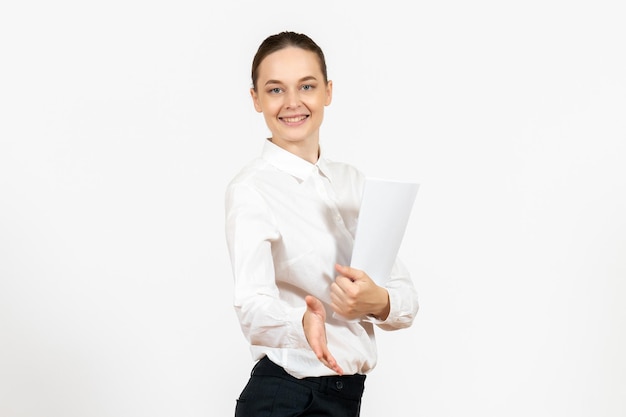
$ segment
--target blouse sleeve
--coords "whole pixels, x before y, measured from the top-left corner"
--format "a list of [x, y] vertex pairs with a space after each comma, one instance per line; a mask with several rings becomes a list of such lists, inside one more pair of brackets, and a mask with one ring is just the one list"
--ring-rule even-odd
[[390, 303], [390, 311], [388, 316], [384, 321], [373, 318], [368, 319], [383, 330], [396, 330], [409, 327], [411, 326], [417, 313], [419, 308], [417, 291], [407, 269], [398, 257], [392, 269], [391, 276], [384, 286], [388, 291]]
[[282, 348], [299, 348], [308, 347], [302, 324], [302, 319], [307, 306], [295, 308], [279, 299], [279, 293], [275, 280], [274, 266], [271, 248], [273, 242], [280, 238], [274, 218], [262, 197], [250, 186], [240, 183], [230, 184], [226, 192], [226, 237], [234, 279], [234, 305], [243, 333], [251, 345], [257, 345]]

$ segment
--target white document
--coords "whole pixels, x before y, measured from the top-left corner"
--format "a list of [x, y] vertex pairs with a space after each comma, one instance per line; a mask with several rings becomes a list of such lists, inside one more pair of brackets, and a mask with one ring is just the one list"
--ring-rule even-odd
[[351, 266], [364, 271], [379, 285], [383, 285], [388, 279], [399, 250], [419, 187], [418, 183], [366, 178], [351, 261]]

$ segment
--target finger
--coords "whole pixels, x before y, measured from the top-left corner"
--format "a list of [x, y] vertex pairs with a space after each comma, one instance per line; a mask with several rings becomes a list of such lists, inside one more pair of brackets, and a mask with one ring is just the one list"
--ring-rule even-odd
[[335, 372], [340, 375], [343, 375], [343, 371], [342, 369], [338, 364], [335, 359], [332, 355], [328, 350], [326, 350], [325, 355], [321, 358], [320, 359], [324, 365]]
[[354, 292], [349, 290], [349, 288], [343, 289], [338, 285], [333, 286], [335, 287], [331, 287], [330, 298], [331, 302], [331, 306], [336, 312], [338, 307], [342, 309], [342, 305], [343, 306], [351, 305], [354, 301], [352, 294]]
[[312, 349], [317, 358], [327, 367], [332, 370], [341, 375], [344, 373], [341, 367], [340, 367], [335, 359], [328, 349], [326, 343], [324, 336], [320, 336], [320, 338], [315, 338], [309, 342]]
[[345, 299], [351, 292], [351, 286], [354, 286], [354, 282], [348, 278], [344, 277], [339, 277], [331, 284], [330, 289], [331, 296], [334, 295], [340, 299]]
[[358, 279], [362, 279], [364, 275], [367, 275], [362, 270], [343, 265], [337, 264], [336, 263], [335, 267], [338, 272], [342, 275], [354, 281]]
[[310, 295], [308, 295], [305, 297], [305, 301], [307, 305], [307, 307], [311, 309], [312, 310], [314, 310], [317, 304], [316, 302], [319, 301], [314, 297]]
[[340, 302], [345, 300], [346, 298], [346, 294], [345, 290], [341, 288], [338, 284], [334, 283], [331, 285], [330, 294], [331, 302]]
[[325, 312], [323, 305], [320, 300], [310, 295], [305, 296], [305, 301], [307, 305], [307, 307], [310, 311], [318, 316], [323, 318], [325, 320], [326, 315]]
[[325, 356], [324, 347], [325, 349], [325, 342], [321, 342], [320, 340], [316, 338], [311, 338], [313, 339], [309, 341], [311, 348], [315, 354], [318, 359], [322, 360]]
[[335, 286], [337, 287], [337, 290], [345, 292], [351, 285], [354, 285], [354, 280], [348, 277], [342, 276], [338, 276], [335, 280], [333, 284], [331, 284], [331, 289], [332, 291], [334, 285]]

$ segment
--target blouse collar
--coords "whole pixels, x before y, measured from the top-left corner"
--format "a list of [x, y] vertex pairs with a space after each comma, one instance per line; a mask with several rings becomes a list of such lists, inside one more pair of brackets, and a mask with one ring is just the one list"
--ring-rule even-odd
[[289, 174], [295, 177], [301, 181], [305, 180], [318, 170], [330, 180], [328, 165], [320, 148], [320, 155], [317, 162], [313, 164], [273, 143], [270, 139], [267, 139], [262, 150], [262, 158], [276, 168]]

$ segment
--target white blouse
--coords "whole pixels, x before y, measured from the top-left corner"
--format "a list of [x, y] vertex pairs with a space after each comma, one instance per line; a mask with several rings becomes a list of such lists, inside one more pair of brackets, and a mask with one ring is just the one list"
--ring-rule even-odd
[[370, 317], [351, 321], [334, 316], [330, 304], [330, 286], [336, 277], [335, 264], [349, 265], [357, 222], [364, 180], [362, 173], [348, 164], [330, 161], [322, 156], [314, 165], [266, 140], [261, 157], [250, 162], [230, 182], [226, 191], [226, 236], [234, 278], [234, 305], [243, 333], [251, 345], [251, 351], [254, 361], [266, 356], [295, 377], [333, 375], [332, 371], [318, 360], [308, 344], [302, 327], [302, 318], [306, 309], [305, 296], [309, 294], [319, 298], [328, 310], [326, 328], [329, 350], [346, 374], [366, 374], [375, 367], [377, 359], [374, 324], [385, 330], [405, 328], [411, 325], [418, 309], [417, 294], [412, 280], [400, 260], [396, 261], [390, 278], [385, 284], [390, 300], [390, 314], [384, 322]]

